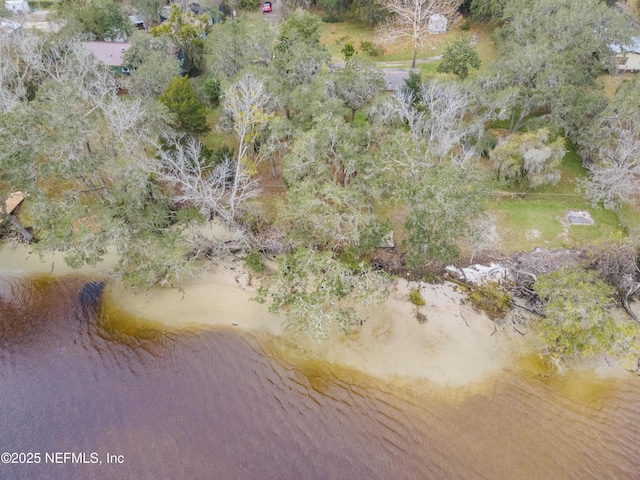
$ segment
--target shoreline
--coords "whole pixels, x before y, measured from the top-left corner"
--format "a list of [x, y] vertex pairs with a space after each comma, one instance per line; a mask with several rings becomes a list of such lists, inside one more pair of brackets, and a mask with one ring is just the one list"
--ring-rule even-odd
[[[156, 287], [143, 291], [129, 289], [116, 279], [109, 282], [103, 296], [111, 307], [143, 321], [177, 329], [229, 327], [253, 334], [271, 336], [270, 342], [283, 357], [327, 362], [359, 371], [371, 376], [408, 384], [424, 381], [443, 387], [456, 388], [470, 388], [512, 367], [522, 358], [536, 354], [538, 345], [536, 335], [530, 332], [524, 335], [514, 329], [514, 324], [508, 319], [496, 323], [482, 312], [478, 312], [465, 301], [465, 296], [454, 283], [432, 284], [396, 279], [391, 286], [389, 299], [363, 314], [366, 320], [358, 330], [347, 337], [335, 331], [324, 340], [317, 342], [288, 330], [282, 319], [269, 313], [267, 307], [251, 300], [255, 293], [255, 279], [238, 258], [230, 257], [202, 272], [192, 281], [181, 288]], [[65, 265], [60, 254], [47, 255], [43, 261], [36, 255], [29, 255], [29, 247], [25, 245], [13, 246], [5, 244], [0, 247], [0, 276], [24, 276], [40, 274], [65, 275], [93, 275], [108, 276], [116, 260], [115, 252], [98, 265], [74, 270]], [[610, 377], [628, 373], [623, 369], [603, 358], [577, 364], [573, 368], [593, 370], [599, 376]], [[426, 303], [423, 307], [415, 307], [408, 299], [409, 290], [418, 287]], [[418, 322], [417, 312], [427, 317], [425, 322]]]

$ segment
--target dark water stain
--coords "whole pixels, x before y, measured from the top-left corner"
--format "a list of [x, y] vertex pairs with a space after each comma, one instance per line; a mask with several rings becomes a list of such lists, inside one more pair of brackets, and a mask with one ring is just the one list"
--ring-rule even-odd
[[[2, 279], [0, 287], [0, 448], [8, 452], [40, 452], [41, 464], [0, 465], [0, 479], [358, 479], [491, 479], [638, 478], [640, 463], [637, 453], [640, 437], [640, 389], [637, 381], [598, 381], [584, 376], [579, 385], [594, 384], [594, 388], [576, 389], [561, 380], [549, 380], [517, 369], [506, 373], [480, 392], [452, 402], [450, 393], [436, 388], [413, 392], [321, 361], [285, 358], [273, 349], [269, 340], [224, 329], [170, 332], [150, 321], [130, 317], [101, 299], [101, 279], [39, 277], [32, 279]], [[95, 451], [102, 464], [46, 463], [44, 455], [59, 452], [83, 453], [88, 460]], [[106, 464], [106, 454], [122, 455], [123, 464]]]
[[79, 301], [83, 308], [88, 309], [93, 309], [95, 310], [98, 306], [102, 296], [106, 283], [105, 281], [90, 281], [85, 284], [80, 293]]

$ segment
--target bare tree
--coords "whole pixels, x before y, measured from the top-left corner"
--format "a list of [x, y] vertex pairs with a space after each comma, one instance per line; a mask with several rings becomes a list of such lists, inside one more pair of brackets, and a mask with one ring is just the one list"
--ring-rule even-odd
[[640, 243], [640, 238], [636, 237], [617, 242], [608, 242], [603, 245], [592, 247], [589, 252], [590, 264], [606, 282], [617, 289], [624, 309], [635, 322], [640, 323], [638, 316], [629, 306], [629, 299], [640, 290], [640, 267], [638, 263], [638, 255]]
[[115, 93], [105, 98], [100, 107], [110, 132], [124, 149], [129, 152], [137, 150], [138, 147], [147, 143], [151, 137], [148, 112], [142, 100], [138, 98], [121, 100]]
[[410, 39], [413, 46], [413, 56], [411, 68], [415, 68], [418, 49], [422, 46], [425, 38], [429, 34], [428, 27], [429, 20], [432, 15], [439, 14], [444, 15], [450, 22], [455, 16], [463, 0], [379, 0], [382, 6], [392, 14], [388, 22], [382, 25], [378, 32], [383, 42], [388, 43], [400, 39]]
[[231, 194], [229, 198], [229, 211], [231, 218], [235, 218], [238, 201], [246, 197], [249, 193], [249, 185], [256, 185], [255, 180], [247, 181], [255, 175], [257, 165], [263, 158], [254, 154], [255, 150], [254, 146], [259, 137], [262, 130], [273, 116], [267, 111], [271, 101], [271, 96], [261, 81], [251, 75], [244, 75], [239, 81], [229, 87], [225, 93], [223, 101], [223, 110], [226, 117], [222, 119], [221, 126], [224, 130], [235, 132], [238, 143], [238, 151], [235, 163], [235, 171]]
[[175, 192], [172, 198], [175, 203], [190, 205], [196, 208], [204, 215], [209, 217], [215, 214], [219, 216], [227, 223], [233, 223], [238, 206], [258, 194], [257, 181], [243, 168], [238, 168], [239, 163], [228, 157], [218, 164], [211, 164], [202, 158], [202, 144], [194, 137], [185, 137], [184, 135], [166, 134], [163, 139], [164, 144], [155, 144], [158, 151], [158, 158], [150, 163], [150, 170], [154, 172], [159, 180], [172, 186]]
[[411, 137], [416, 147], [424, 149], [426, 161], [439, 163], [445, 158], [449, 158], [457, 167], [463, 167], [477, 154], [471, 140], [480, 136], [483, 130], [481, 117], [476, 116], [474, 121], [468, 123], [465, 119], [472, 106], [473, 100], [471, 94], [459, 84], [446, 84], [436, 81], [432, 81], [422, 85], [416, 98], [412, 93], [405, 89], [395, 92], [392, 104], [384, 114], [390, 120], [388, 110], [393, 111], [404, 122], [408, 125]]
[[586, 190], [586, 197], [596, 204], [602, 202], [605, 208], [612, 209], [624, 202], [630, 202], [637, 198], [640, 181], [640, 136], [637, 125], [632, 122], [627, 122], [616, 116], [606, 119], [603, 131], [603, 138], [607, 139], [605, 143], [599, 146], [595, 154], [596, 162], [588, 167], [592, 176], [581, 184]]

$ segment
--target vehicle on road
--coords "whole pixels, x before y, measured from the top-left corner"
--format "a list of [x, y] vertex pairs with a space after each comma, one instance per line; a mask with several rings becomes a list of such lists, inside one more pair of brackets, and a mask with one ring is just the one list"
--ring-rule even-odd
[[264, 2], [262, 9], [263, 13], [271, 13], [272, 11], [272, 3], [268, 1], [266, 2]]

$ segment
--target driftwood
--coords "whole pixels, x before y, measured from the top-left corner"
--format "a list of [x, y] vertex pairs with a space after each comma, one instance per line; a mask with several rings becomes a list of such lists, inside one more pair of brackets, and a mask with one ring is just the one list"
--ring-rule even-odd
[[636, 323], [640, 324], [640, 320], [637, 315], [630, 307], [629, 302], [629, 298], [637, 292], [640, 288], [640, 284], [636, 284], [636, 285], [627, 291], [622, 297], [622, 303], [623, 307], [627, 313]]
[[8, 207], [7, 199], [0, 197], [0, 202], [2, 211], [0, 215], [0, 225], [4, 224], [9, 223], [21, 234], [26, 241], [30, 243], [34, 240], [33, 235], [26, 230], [20, 223], [15, 216], [11, 214], [13, 211], [21, 201], [21, 200], [14, 204]]

